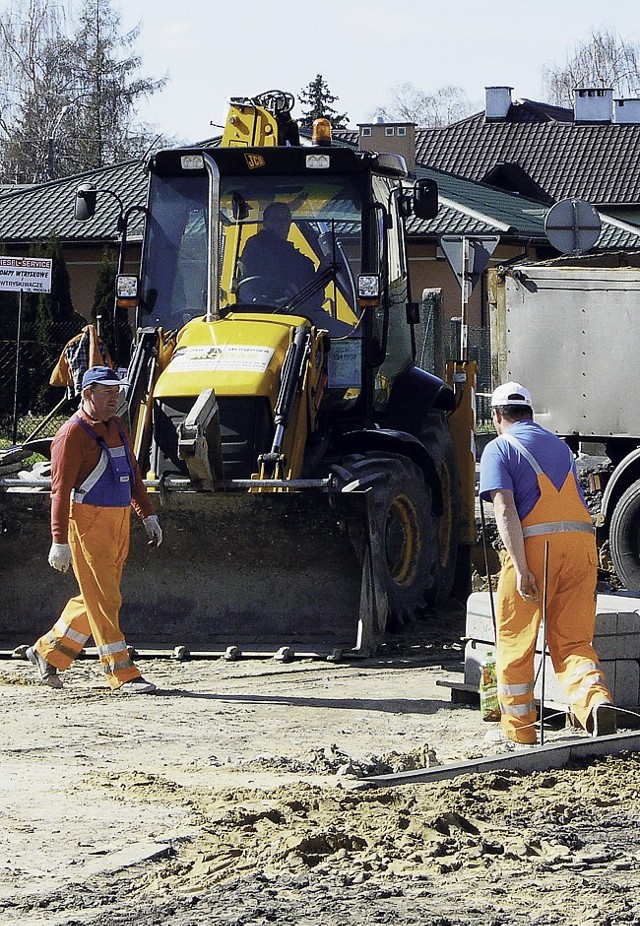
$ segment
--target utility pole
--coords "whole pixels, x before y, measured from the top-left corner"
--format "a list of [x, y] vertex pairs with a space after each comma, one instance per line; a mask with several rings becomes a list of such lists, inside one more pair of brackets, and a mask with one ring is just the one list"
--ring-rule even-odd
[[48, 139], [48, 179], [52, 180], [56, 179], [57, 173], [57, 162], [56, 139], [56, 134], [66, 113], [73, 104], [70, 103], [63, 106], [53, 123]]

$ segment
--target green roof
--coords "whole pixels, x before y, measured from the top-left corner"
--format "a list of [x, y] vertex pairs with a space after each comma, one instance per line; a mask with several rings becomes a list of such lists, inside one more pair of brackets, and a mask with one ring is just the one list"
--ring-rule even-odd
[[[145, 203], [147, 179], [144, 166], [140, 161], [130, 161], [33, 186], [15, 188], [0, 194], [0, 240], [7, 244], [26, 244], [47, 239], [55, 233], [64, 244], [77, 245], [115, 241], [117, 237], [116, 225], [120, 207], [118, 199], [103, 193], [99, 196], [99, 205], [93, 218], [83, 224], [75, 219], [74, 210], [76, 188], [82, 183], [91, 183], [99, 190], [109, 190], [116, 194], [124, 209]], [[439, 188], [440, 208], [436, 219], [426, 221], [411, 217], [406, 225], [410, 237], [438, 237], [443, 234], [472, 235], [488, 234], [540, 244], [545, 243], [544, 222], [547, 207], [536, 201], [442, 171], [417, 165], [416, 177], [434, 179]], [[603, 230], [595, 249], [640, 249], [640, 228], [601, 214]], [[128, 234], [133, 240], [141, 231], [141, 219], [133, 215]]]
[[[549, 207], [539, 202], [475, 181], [471, 181], [443, 171], [417, 166], [415, 176], [434, 180], [438, 186], [440, 206], [437, 218], [427, 221], [411, 218], [408, 223], [409, 235], [431, 237], [446, 234], [466, 235], [470, 236], [483, 234], [530, 240], [539, 245], [547, 242], [544, 227], [544, 220]], [[628, 224], [600, 212], [602, 232], [593, 250], [625, 249], [636, 250], [640, 245], [640, 227]]]
[[[120, 209], [119, 201], [107, 194], [99, 195], [99, 205], [93, 218], [85, 222], [76, 221], [74, 213], [76, 188], [82, 183], [91, 183], [99, 190], [112, 190], [120, 199], [124, 209], [135, 204], [145, 204], [147, 180], [143, 165], [138, 161], [128, 161], [112, 166], [28, 187], [18, 187], [0, 195], [0, 240], [6, 243], [27, 243], [46, 240], [55, 233], [63, 243], [78, 244], [113, 241], [117, 238], [116, 225]], [[135, 226], [132, 221], [130, 233], [135, 234]]]

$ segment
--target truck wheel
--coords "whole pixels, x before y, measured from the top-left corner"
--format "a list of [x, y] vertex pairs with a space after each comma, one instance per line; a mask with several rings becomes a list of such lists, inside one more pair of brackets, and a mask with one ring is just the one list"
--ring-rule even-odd
[[609, 531], [612, 558], [618, 575], [628, 589], [633, 591], [640, 590], [640, 480], [636, 480], [623, 494], [614, 508]]
[[[371, 508], [377, 531], [382, 539], [383, 554], [375, 565], [377, 575], [381, 574], [387, 592], [389, 612], [387, 626], [388, 630], [397, 630], [424, 611], [427, 603], [426, 593], [434, 584], [437, 559], [437, 519], [431, 514], [431, 496], [420, 471], [413, 462], [403, 457], [370, 455], [348, 457], [335, 471], [345, 486], [352, 491], [371, 490]], [[352, 526], [351, 536], [360, 560], [363, 561], [367, 549], [365, 525]]]

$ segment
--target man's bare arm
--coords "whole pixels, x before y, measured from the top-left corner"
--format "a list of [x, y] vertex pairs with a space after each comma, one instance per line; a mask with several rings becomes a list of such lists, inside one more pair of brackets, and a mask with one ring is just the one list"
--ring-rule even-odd
[[512, 490], [501, 489], [491, 492], [497, 528], [503, 543], [513, 562], [516, 571], [518, 592], [525, 600], [537, 600], [538, 592], [536, 581], [528, 566], [521, 523], [517, 511]]

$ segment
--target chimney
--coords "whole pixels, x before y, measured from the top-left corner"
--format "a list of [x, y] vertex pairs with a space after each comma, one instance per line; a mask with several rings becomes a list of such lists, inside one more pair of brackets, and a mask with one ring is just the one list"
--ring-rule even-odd
[[617, 124], [640, 124], [640, 99], [636, 98], [630, 99], [615, 99], [613, 102], [614, 106], [613, 113], [613, 122]]
[[359, 150], [401, 155], [405, 160], [409, 173], [413, 173], [415, 169], [415, 151], [416, 147], [415, 124], [402, 122], [392, 122], [386, 123], [379, 116], [374, 123], [359, 124], [358, 141]]
[[485, 87], [485, 97], [486, 101], [485, 112], [485, 117], [487, 121], [504, 121], [512, 104], [511, 95], [512, 87], [506, 86]]
[[612, 88], [575, 88], [574, 93], [574, 123], [610, 123], [612, 118], [613, 92]]

